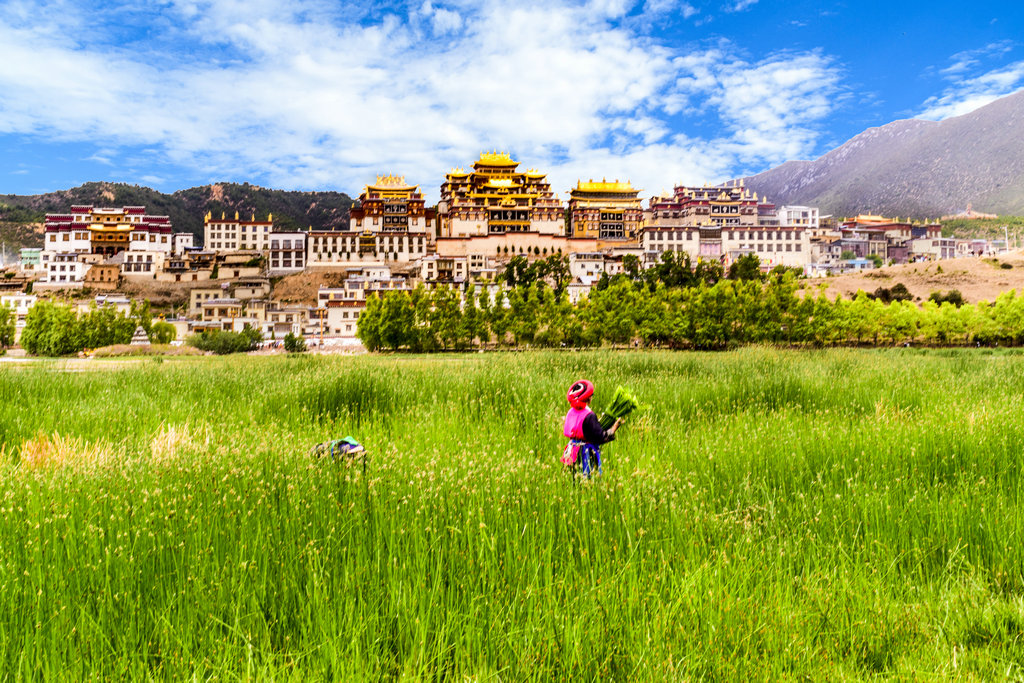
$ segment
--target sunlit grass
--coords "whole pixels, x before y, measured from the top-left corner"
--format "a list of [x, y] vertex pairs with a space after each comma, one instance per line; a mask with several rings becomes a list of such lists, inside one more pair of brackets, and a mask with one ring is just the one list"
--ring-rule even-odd
[[[0, 371], [0, 670], [14, 678], [266, 677], [327, 680], [390, 676], [498, 679], [628, 678], [829, 679], [887, 675], [982, 678], [1021, 676], [1024, 619], [1020, 505], [1024, 356], [1011, 352], [897, 350], [790, 352], [754, 348], [720, 354], [576, 352], [417, 357], [207, 359], [69, 374], [47, 367]], [[605, 452], [605, 476], [590, 482], [573, 481], [558, 465], [566, 388], [582, 375], [597, 383], [596, 407], [621, 383], [652, 407], [629, 422]], [[359, 463], [313, 461], [309, 446], [350, 433], [371, 452], [365, 476]]]

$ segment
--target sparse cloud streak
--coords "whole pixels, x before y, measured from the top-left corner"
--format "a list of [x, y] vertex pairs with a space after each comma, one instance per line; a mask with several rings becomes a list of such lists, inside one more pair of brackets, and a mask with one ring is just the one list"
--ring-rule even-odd
[[1013, 44], [1009, 41], [999, 41], [974, 50], [962, 51], [953, 55], [950, 60], [951, 64], [939, 72], [949, 85], [941, 93], [926, 100], [917, 118], [940, 120], [966, 114], [1024, 87], [1024, 61], [1018, 61], [993, 67], [992, 62], [1012, 52]]

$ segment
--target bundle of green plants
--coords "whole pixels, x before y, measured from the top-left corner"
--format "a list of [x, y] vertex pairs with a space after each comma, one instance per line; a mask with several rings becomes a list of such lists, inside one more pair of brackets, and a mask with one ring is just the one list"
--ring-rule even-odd
[[621, 419], [626, 417], [640, 407], [640, 403], [632, 392], [619, 385], [616, 389], [611, 402], [599, 420], [603, 428], [607, 429], [611, 427], [617, 419]]

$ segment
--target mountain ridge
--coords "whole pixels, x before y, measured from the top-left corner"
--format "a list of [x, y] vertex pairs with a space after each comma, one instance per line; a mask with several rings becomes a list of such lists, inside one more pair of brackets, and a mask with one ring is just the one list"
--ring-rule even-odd
[[978, 211], [1006, 214], [1024, 214], [1024, 89], [962, 116], [937, 122], [917, 119], [904, 119], [866, 130], [815, 160], [789, 161], [768, 171], [743, 178], [745, 185], [778, 204], [802, 204], [820, 207], [822, 213], [846, 216], [867, 212], [898, 216], [935, 217], [960, 211], [970, 204]]

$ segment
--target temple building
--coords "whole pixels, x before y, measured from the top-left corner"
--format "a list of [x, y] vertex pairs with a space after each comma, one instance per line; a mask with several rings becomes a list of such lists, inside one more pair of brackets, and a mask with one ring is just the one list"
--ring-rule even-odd
[[375, 184], [366, 186], [359, 197], [358, 202], [350, 211], [350, 230], [354, 232], [378, 232], [401, 233], [407, 232], [420, 233], [428, 232], [434, 218], [433, 211], [425, 207], [425, 201], [418, 187], [406, 183], [404, 176], [378, 176]]
[[658, 252], [671, 251], [686, 252], [692, 260], [717, 259], [727, 266], [745, 254], [755, 254], [766, 268], [780, 265], [801, 267], [810, 261], [809, 239], [811, 231], [810, 226], [802, 223], [793, 224], [790, 215], [780, 218], [779, 209], [765, 198], [743, 186], [741, 182], [724, 185], [697, 187], [677, 186], [670, 195], [652, 197], [646, 212], [641, 241], [644, 250]]
[[233, 218], [228, 218], [223, 211], [219, 218], [214, 217], [209, 211], [204, 217], [204, 249], [218, 253], [245, 251], [267, 251], [273, 230], [273, 216], [269, 213], [265, 221], [259, 221], [253, 212], [249, 221], [238, 218], [240, 214], [236, 211]]
[[622, 183], [617, 180], [610, 182], [604, 180], [597, 182], [591, 180], [587, 182], [580, 181], [570, 192], [569, 209], [570, 232], [568, 236], [575, 238], [592, 238], [611, 241], [637, 241], [643, 222], [643, 211], [638, 189], [633, 188], [629, 182]]
[[435, 211], [425, 206], [425, 200], [418, 186], [408, 184], [402, 176], [378, 176], [374, 184], [366, 186], [351, 210], [349, 230], [323, 231], [310, 231], [307, 236], [308, 268], [328, 268], [360, 263], [380, 263], [409, 262], [426, 255], [432, 248]]
[[545, 174], [535, 170], [518, 171], [519, 162], [515, 161], [506, 153], [482, 153], [470, 172], [455, 168], [448, 173], [441, 187], [441, 200], [438, 205], [439, 223], [439, 237], [459, 238], [516, 233], [536, 233], [542, 235], [565, 236], [565, 221], [563, 204], [551, 190]]
[[136, 250], [170, 252], [172, 247], [172, 228], [168, 216], [146, 216], [145, 207], [97, 208], [90, 205], [73, 205], [69, 214], [46, 214], [44, 250], [52, 252], [87, 254], [110, 256], [129, 249]]
[[172, 227], [168, 216], [147, 216], [145, 207], [97, 208], [91, 205], [74, 205], [68, 214], [47, 214], [45, 220], [44, 248], [40, 256], [41, 268], [45, 274], [41, 284], [62, 287], [81, 287], [91, 265], [115, 262], [122, 264], [131, 256], [131, 261], [141, 259], [143, 263], [163, 262], [164, 257], [171, 253], [173, 241]]

